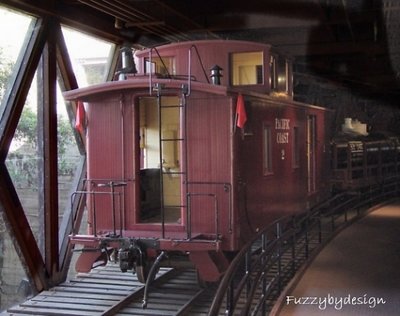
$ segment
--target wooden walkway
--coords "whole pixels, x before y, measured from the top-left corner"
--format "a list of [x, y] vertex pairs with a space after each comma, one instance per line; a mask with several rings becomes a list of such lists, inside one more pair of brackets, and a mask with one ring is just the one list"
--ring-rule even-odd
[[109, 265], [105, 267], [99, 267], [86, 274], [79, 274], [76, 278], [55, 287], [48, 291], [44, 291], [27, 301], [15, 306], [0, 314], [1, 316], [10, 315], [77, 315], [81, 316], [86, 315], [97, 315], [108, 307], [121, 300], [129, 294], [141, 288], [142, 284], [130, 273], [122, 273], [116, 265]]
[[158, 316], [192, 315], [203, 316], [207, 314], [215, 289], [210, 289], [210, 293], [199, 287], [195, 270], [191, 269], [176, 270], [167, 268], [161, 268], [154, 282], [150, 285], [147, 307], [143, 308], [144, 285], [137, 280], [136, 276], [129, 273], [122, 273], [117, 265], [110, 264], [105, 267], [99, 267], [86, 274], [80, 274], [75, 278], [51, 289], [40, 293], [34, 297], [1, 313], [0, 316], [43, 316], [47, 315], [62, 316], [108, 316], [112, 315], [131, 316], [141, 316], [145, 315]]

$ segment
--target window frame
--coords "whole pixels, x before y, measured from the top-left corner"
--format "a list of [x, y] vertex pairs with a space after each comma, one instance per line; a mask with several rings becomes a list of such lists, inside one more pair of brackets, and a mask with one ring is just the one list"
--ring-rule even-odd
[[272, 150], [272, 129], [271, 124], [265, 123], [264, 122], [262, 129], [262, 154], [263, 174], [264, 176], [268, 176], [273, 174], [273, 164], [272, 157], [273, 159]]
[[301, 146], [300, 145], [300, 127], [298, 126], [293, 126], [293, 130], [292, 131], [293, 135], [292, 140], [292, 165], [293, 169], [297, 169], [300, 168], [300, 150]]
[[[153, 57], [152, 56], [151, 61], [149, 57], [145, 57], [144, 60], [144, 73], [147, 74], [159, 74], [163, 76], [175, 76], [176, 74], [176, 56], [164, 56], [160, 57]], [[148, 69], [150, 64], [152, 69]]]
[[[229, 54], [230, 80], [230, 84], [233, 86], [263, 86], [265, 83], [265, 64], [264, 60], [265, 56], [265, 52], [262, 50], [258, 50], [254, 51], [246, 51], [232, 52]], [[260, 54], [261, 58], [260, 59], [261, 63], [257, 64], [246, 64], [235, 63], [234, 56], [240, 55], [244, 55], [247, 54]], [[255, 83], [240, 83], [240, 77], [239, 71], [245, 66], [250, 67], [254, 67], [254, 75]]]

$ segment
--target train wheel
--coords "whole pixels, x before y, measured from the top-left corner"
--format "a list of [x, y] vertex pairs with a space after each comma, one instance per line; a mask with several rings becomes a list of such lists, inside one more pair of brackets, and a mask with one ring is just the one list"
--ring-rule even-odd
[[[135, 268], [135, 269], [139, 282], [144, 283], [146, 283], [148, 277], [152, 266], [153, 266], [154, 262], [155, 261], [151, 261], [147, 262], [142, 265], [137, 265]], [[155, 273], [150, 277], [153, 279], [149, 281], [153, 281], [155, 277], [155, 275], [159, 270], [157, 266]]]
[[136, 266], [135, 270], [136, 272], [137, 277], [139, 281], [140, 282], [144, 284], [146, 282], [150, 268], [149, 270], [148, 265], [139, 265], [141, 266]]

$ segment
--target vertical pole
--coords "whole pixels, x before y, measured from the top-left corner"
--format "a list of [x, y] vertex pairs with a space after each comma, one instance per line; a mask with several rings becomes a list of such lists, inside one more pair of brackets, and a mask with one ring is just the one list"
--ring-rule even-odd
[[112, 216], [113, 234], [114, 238], [116, 235], [116, 220], [115, 203], [115, 198], [114, 194], [115, 194], [114, 186], [114, 182], [112, 180], [110, 183], [111, 192], [112, 208]]
[[58, 219], [58, 173], [57, 150], [58, 143], [57, 134], [57, 99], [56, 85], [57, 81], [56, 54], [56, 20], [50, 19], [48, 25], [48, 39], [43, 51], [41, 72], [42, 76], [42, 88], [40, 92], [42, 97], [43, 111], [43, 143], [44, 165], [43, 175], [44, 177], [43, 189], [44, 199], [44, 212], [45, 264], [48, 273], [53, 280], [59, 270]]
[[188, 144], [187, 139], [188, 141], [187, 128], [187, 109], [186, 104], [187, 106], [188, 86], [186, 85], [182, 85], [181, 114], [182, 117], [181, 122], [181, 126], [183, 126], [183, 135], [181, 135], [183, 140], [183, 146], [182, 150], [183, 156], [182, 161], [184, 162], [183, 171], [183, 178], [184, 186], [184, 192], [186, 195], [186, 219], [187, 223], [186, 224], [188, 235], [191, 239], [191, 211], [189, 203], [190, 203], [189, 196], [189, 186], [188, 163]]
[[218, 202], [216, 194], [214, 194], [210, 196], [212, 196], [214, 197], [215, 213], [215, 229], [216, 239], [214, 240], [218, 241], [219, 237], [219, 215]]
[[93, 189], [94, 185], [91, 181], [91, 189], [92, 203], [93, 221], [93, 234], [96, 238], [97, 234], [97, 225], [96, 208], [96, 203], [95, 205], [96, 197], [95, 190]]
[[159, 153], [160, 175], [160, 202], [161, 220], [162, 238], [165, 238], [165, 218], [164, 195], [164, 188], [163, 173], [164, 175], [163, 168], [163, 156], [162, 149], [163, 147], [162, 142], [163, 144], [162, 137], [162, 102], [161, 97], [162, 99], [162, 94], [161, 90], [162, 88], [160, 84], [157, 84], [157, 102], [158, 110], [159, 144]]
[[227, 297], [226, 301], [227, 307], [226, 305], [226, 310], [225, 314], [228, 316], [234, 315], [233, 314], [233, 308], [234, 304], [233, 300], [234, 296], [234, 279], [232, 279], [227, 290]]
[[249, 294], [251, 290], [251, 277], [250, 279], [251, 271], [251, 248], [246, 252], [245, 261], [245, 267], [246, 271], [245, 272], [247, 277], [245, 278], [247, 279], [246, 284], [246, 298], [249, 299]]
[[297, 245], [296, 235], [297, 231], [296, 233], [297, 226], [296, 228], [296, 221], [294, 216], [293, 218], [293, 225], [292, 242], [292, 262], [291, 266], [292, 270], [292, 275], [294, 276], [296, 269], [296, 243]]
[[281, 270], [282, 269], [281, 264], [281, 226], [279, 221], [276, 225], [276, 233], [278, 241], [277, 245], [278, 245], [277, 249], [278, 265], [278, 292], [280, 293], [282, 289]]
[[263, 253], [262, 266], [263, 271], [262, 274], [262, 297], [263, 301], [262, 306], [262, 315], [266, 315], [267, 314], [266, 298], [267, 278], [267, 273], [265, 269], [266, 268], [265, 265], [266, 265], [268, 261], [266, 260], [264, 256], [266, 251], [267, 241], [267, 233], [263, 233], [261, 237], [262, 247], [262, 255]]
[[191, 238], [191, 197], [190, 193], [187, 193], [187, 227], [187, 239], [190, 240]]

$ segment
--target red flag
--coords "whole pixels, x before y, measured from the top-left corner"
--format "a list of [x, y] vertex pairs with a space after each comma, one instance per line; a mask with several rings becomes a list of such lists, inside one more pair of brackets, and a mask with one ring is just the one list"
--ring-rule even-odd
[[247, 116], [245, 108], [244, 98], [243, 98], [242, 94], [239, 94], [237, 99], [236, 114], [236, 124], [239, 128], [243, 128], [247, 120]]
[[78, 101], [76, 115], [75, 127], [78, 132], [83, 133], [85, 124], [85, 111], [84, 106], [82, 101]]

